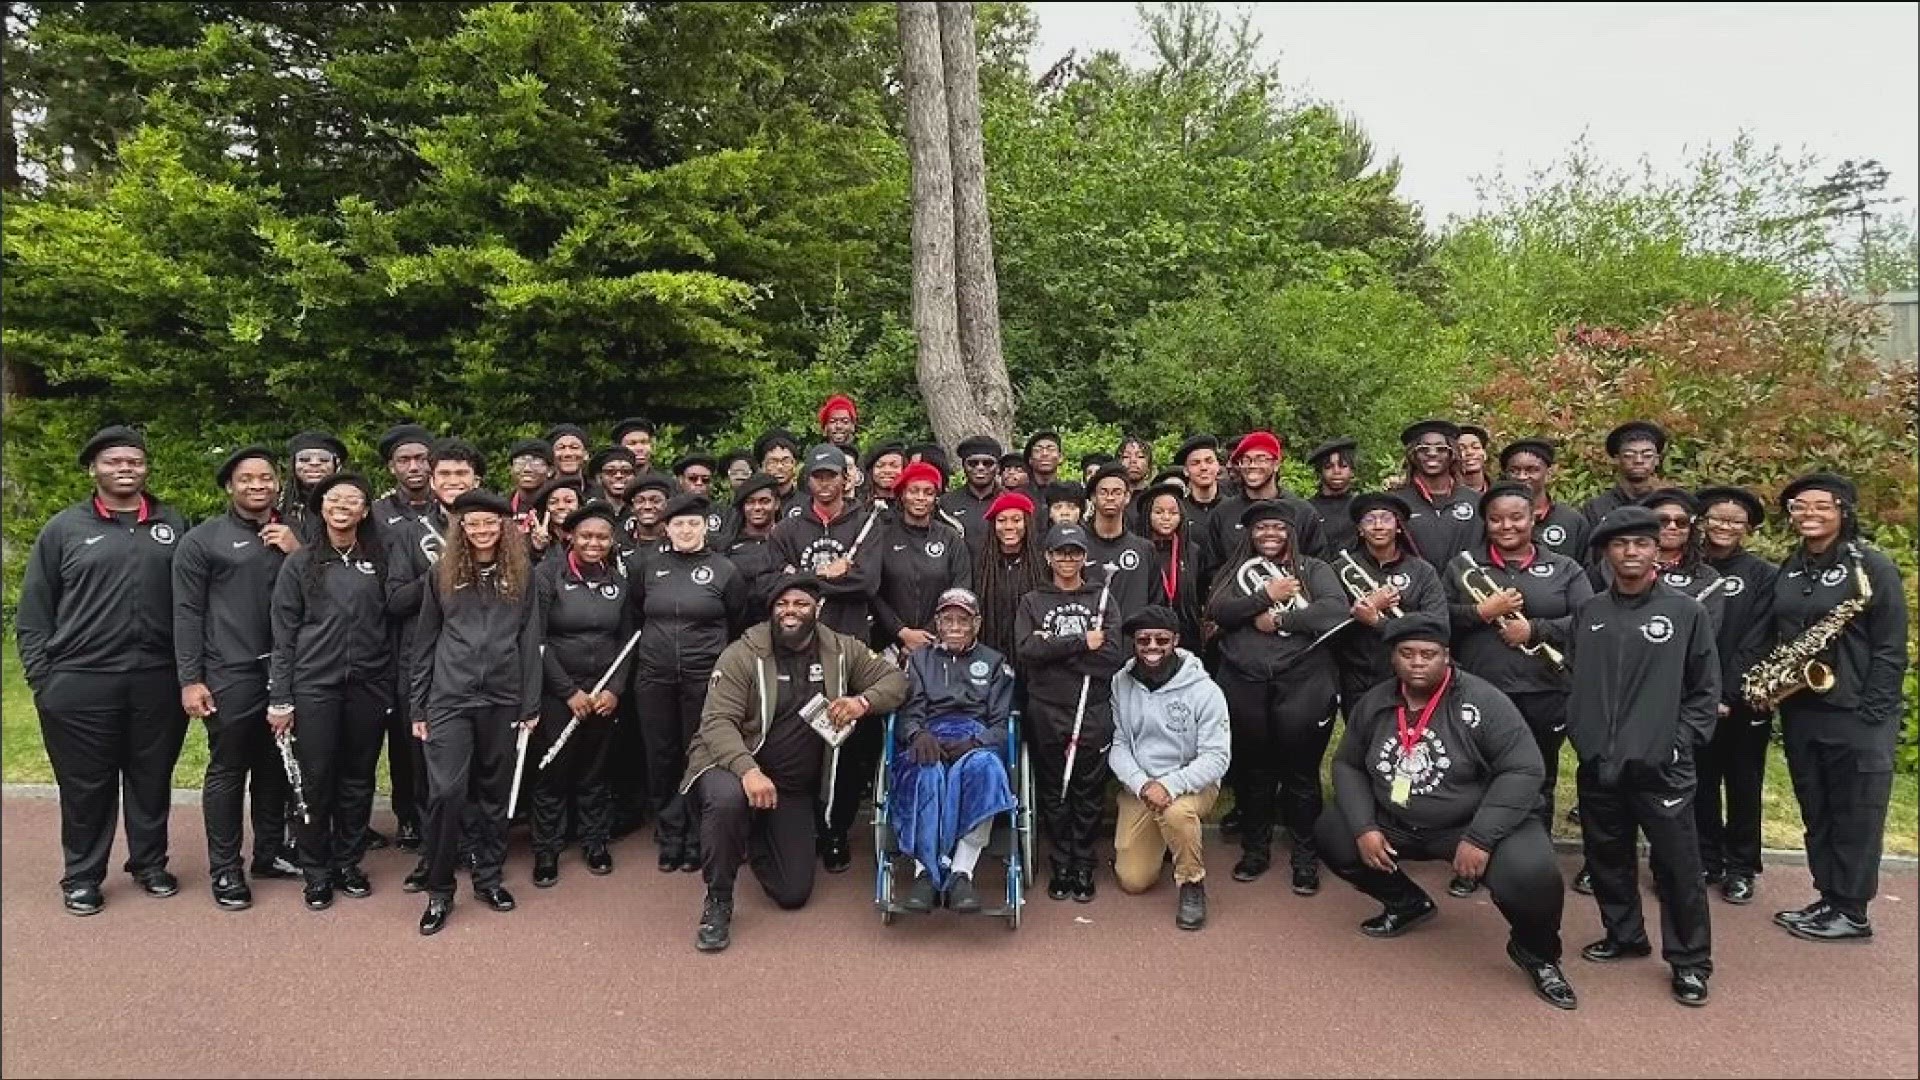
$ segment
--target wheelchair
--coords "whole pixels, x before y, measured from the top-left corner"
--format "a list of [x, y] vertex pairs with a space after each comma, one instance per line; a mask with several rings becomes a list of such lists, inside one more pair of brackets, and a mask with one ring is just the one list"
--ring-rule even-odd
[[[1032, 767], [1019, 733], [1020, 714], [1016, 711], [1009, 718], [1006, 744], [1002, 752], [1016, 806], [1010, 811], [997, 816], [983, 858], [996, 857], [1003, 861], [1007, 869], [1003, 904], [981, 907], [980, 915], [1003, 918], [1009, 931], [1019, 929], [1025, 890], [1032, 884], [1034, 839]], [[897, 851], [897, 835], [893, 829], [890, 803], [891, 767], [897, 748], [895, 715], [890, 713], [885, 720], [883, 749], [873, 788], [873, 813], [876, 862], [875, 904], [883, 925], [890, 925], [898, 914], [910, 913], [895, 901], [896, 863], [910, 859]], [[905, 869], [911, 875], [910, 862]]]

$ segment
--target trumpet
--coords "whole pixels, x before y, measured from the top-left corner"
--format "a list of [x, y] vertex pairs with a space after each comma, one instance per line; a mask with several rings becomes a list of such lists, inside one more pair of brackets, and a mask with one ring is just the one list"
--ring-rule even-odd
[[[1263, 592], [1268, 581], [1283, 577], [1293, 577], [1290, 571], [1266, 558], [1256, 555], [1244, 561], [1236, 571], [1235, 578], [1238, 585], [1250, 596]], [[1277, 620], [1285, 612], [1303, 610], [1308, 604], [1303, 581], [1300, 591], [1287, 601], [1273, 603], [1268, 612]], [[1280, 630], [1279, 636], [1290, 636], [1290, 631]]]
[[[1469, 552], [1463, 550], [1462, 555], [1467, 564], [1460, 574], [1460, 580], [1463, 588], [1476, 604], [1483, 602], [1500, 591], [1500, 587], [1488, 571], [1477, 562]], [[1524, 644], [1516, 647], [1528, 655], [1543, 657], [1555, 671], [1565, 671], [1565, 655], [1550, 643], [1541, 642], [1536, 644]], [[1498, 621], [1502, 623], [1510, 623], [1522, 617], [1514, 613], [1509, 613], [1500, 617]]]
[[[1339, 555], [1340, 563], [1338, 570], [1339, 577], [1356, 603], [1382, 587], [1378, 583], [1352, 555], [1349, 551], [1342, 549]], [[1388, 615], [1393, 618], [1403, 617], [1404, 612], [1397, 603], [1388, 608]]]

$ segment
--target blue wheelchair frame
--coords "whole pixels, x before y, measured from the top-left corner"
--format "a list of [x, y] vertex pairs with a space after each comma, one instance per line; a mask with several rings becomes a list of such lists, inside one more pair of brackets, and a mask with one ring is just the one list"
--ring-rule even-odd
[[[1008, 866], [1004, 903], [998, 907], [982, 907], [981, 915], [1004, 918], [1010, 931], [1019, 927], [1026, 888], [1031, 884], [1034, 836], [1031, 764], [1020, 738], [1020, 715], [1016, 709], [1009, 717], [1003, 757], [1017, 805], [1003, 815], [1006, 821], [996, 823], [987, 852], [999, 855]], [[885, 721], [882, 752], [874, 784], [873, 807], [876, 863], [875, 903], [883, 924], [891, 924], [897, 914], [908, 913], [893, 900], [894, 862], [902, 854], [897, 851], [897, 838], [891, 825], [890, 788], [891, 767], [897, 747], [895, 714], [889, 713]]]

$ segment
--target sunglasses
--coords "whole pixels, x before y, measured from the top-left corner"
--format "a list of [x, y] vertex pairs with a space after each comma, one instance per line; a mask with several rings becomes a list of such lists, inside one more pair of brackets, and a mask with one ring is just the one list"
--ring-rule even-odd
[[1163, 632], [1143, 632], [1136, 633], [1134, 640], [1137, 645], [1151, 647], [1164, 647], [1173, 645], [1175, 641], [1175, 635]]
[[978, 456], [964, 459], [964, 465], [969, 468], [982, 467], [998, 467], [998, 459], [986, 456]]

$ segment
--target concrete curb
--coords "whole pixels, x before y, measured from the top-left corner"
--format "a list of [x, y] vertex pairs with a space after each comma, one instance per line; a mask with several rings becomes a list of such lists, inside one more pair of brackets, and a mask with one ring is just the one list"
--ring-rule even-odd
[[[50, 784], [26, 783], [8, 783], [0, 786], [0, 796], [47, 799], [58, 797], [57, 786]], [[1769, 849], [1763, 850], [1763, 860], [1770, 864], [1787, 865], [1805, 865], [1806, 859], [1804, 851], [1797, 849]], [[1881, 864], [1883, 872], [1920, 869], [1920, 857], [1883, 854]], [[173, 789], [172, 804], [195, 806], [200, 805], [200, 791], [196, 789]], [[1556, 839], [1554, 845], [1557, 851], [1578, 853], [1582, 844], [1572, 840]], [[375, 795], [375, 810], [392, 810], [389, 796]], [[1218, 824], [1209, 823], [1204, 827], [1208, 833], [1218, 835]], [[1640, 849], [1644, 852], [1646, 847], [1643, 842]]]

